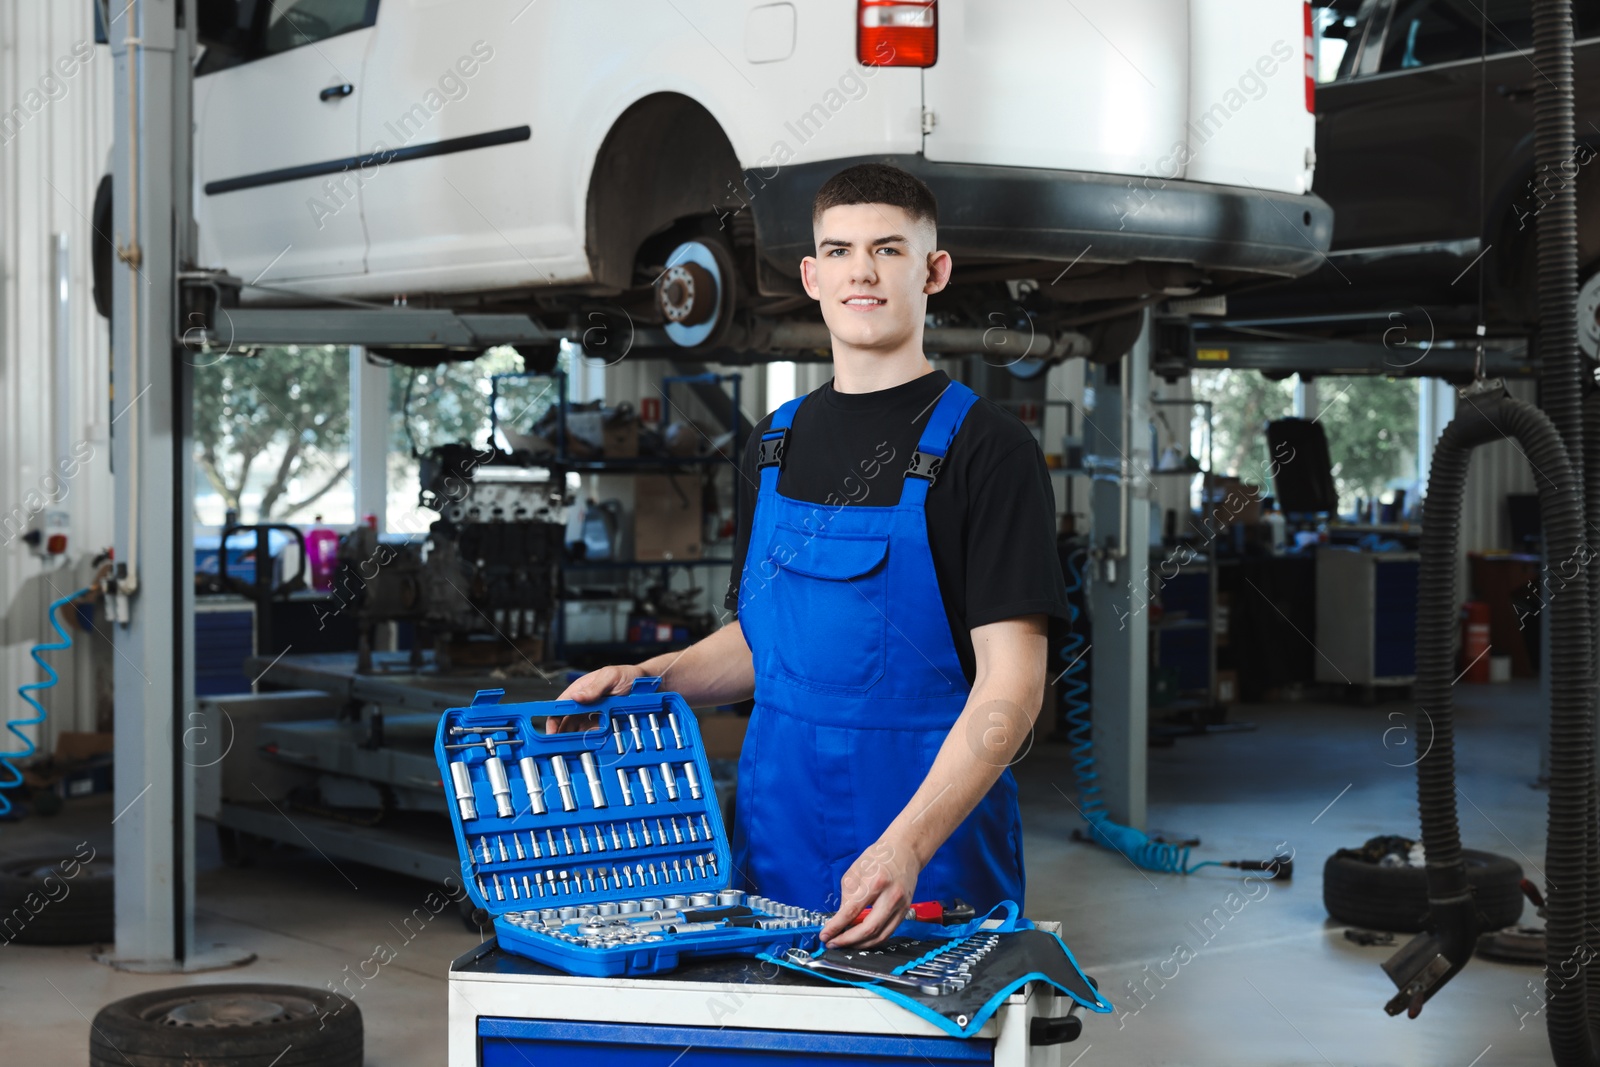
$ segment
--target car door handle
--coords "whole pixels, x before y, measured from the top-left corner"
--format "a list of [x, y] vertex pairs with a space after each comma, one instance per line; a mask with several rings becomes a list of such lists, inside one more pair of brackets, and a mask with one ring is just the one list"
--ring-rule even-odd
[[346, 97], [353, 93], [353, 85], [349, 83], [344, 83], [339, 85], [331, 86], [322, 89], [319, 94], [319, 99], [324, 102], [338, 98]]
[[1502, 84], [1497, 86], [1497, 93], [1509, 100], [1516, 100], [1535, 95], [1538, 87], [1536, 83], [1531, 82], [1515, 86]]

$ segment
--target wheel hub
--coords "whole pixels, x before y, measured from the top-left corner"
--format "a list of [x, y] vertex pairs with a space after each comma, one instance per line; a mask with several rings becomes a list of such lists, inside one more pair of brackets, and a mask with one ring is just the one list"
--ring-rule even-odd
[[698, 263], [687, 263], [670, 267], [662, 276], [657, 286], [658, 303], [664, 317], [671, 323], [692, 326], [706, 322], [715, 314], [717, 305], [717, 280], [709, 271]]
[[154, 1019], [166, 1026], [209, 1029], [233, 1027], [251, 1027], [291, 1021], [296, 1018], [315, 1015], [317, 1008], [308, 1000], [291, 996], [268, 996], [260, 994], [238, 993], [202, 997], [188, 1000], [162, 1010], [158, 1008]]
[[729, 254], [719, 242], [709, 239], [686, 241], [675, 248], [667, 259], [665, 269], [655, 283], [656, 302], [668, 337], [673, 344], [686, 348], [715, 344], [731, 321], [734, 301], [734, 268]]
[[1600, 271], [1588, 277], [1580, 289], [1577, 301], [1577, 330], [1580, 349], [1590, 360], [1600, 360]]

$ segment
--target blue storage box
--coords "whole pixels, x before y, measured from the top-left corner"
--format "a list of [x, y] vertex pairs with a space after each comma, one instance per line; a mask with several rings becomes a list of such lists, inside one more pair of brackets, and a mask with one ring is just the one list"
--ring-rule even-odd
[[[629, 693], [586, 705], [569, 700], [500, 704], [503, 690], [481, 690], [470, 706], [445, 711], [436, 733], [436, 758], [451, 798], [450, 813], [468, 894], [492, 916], [500, 947], [576, 975], [648, 975], [672, 969], [683, 959], [701, 956], [781, 954], [790, 947], [813, 944], [826, 916], [731, 890], [731, 852], [696, 719], [680, 694], [658, 691], [660, 678], [637, 679]], [[595, 713], [599, 723], [582, 732], [544, 733], [546, 717]]]

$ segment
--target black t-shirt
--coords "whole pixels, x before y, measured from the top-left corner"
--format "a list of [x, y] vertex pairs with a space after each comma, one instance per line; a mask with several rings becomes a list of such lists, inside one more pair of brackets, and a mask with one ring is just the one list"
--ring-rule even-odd
[[[1030, 613], [1068, 618], [1065, 584], [1056, 549], [1056, 514], [1051, 479], [1039, 447], [1029, 430], [1011, 413], [981, 396], [967, 413], [925, 502], [930, 551], [950, 628], [969, 686], [976, 675], [971, 628]], [[785, 496], [810, 503], [838, 506], [888, 506], [898, 502], [906, 468], [936, 401], [951, 379], [938, 370], [894, 387], [867, 393], [839, 393], [830, 381], [812, 392], [798, 409], [787, 438], [778, 488]], [[741, 459], [740, 521], [725, 607], [737, 612], [738, 586], [748, 545], [760, 480], [757, 464], [759, 440], [771, 425], [770, 413], [753, 430]]]

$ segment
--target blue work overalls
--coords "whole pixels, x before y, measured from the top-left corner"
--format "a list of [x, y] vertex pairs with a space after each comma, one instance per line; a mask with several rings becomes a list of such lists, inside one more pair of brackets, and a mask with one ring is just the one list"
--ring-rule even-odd
[[[748, 890], [788, 904], [825, 911], [838, 908], [841, 877], [912, 799], [965, 704], [970, 691], [954, 645], [928, 542], [924, 504], [947, 450], [977, 395], [957, 382], [940, 394], [905, 474], [896, 460], [876, 477], [902, 479], [899, 503], [892, 506], [834, 506], [791, 500], [777, 491], [784, 448], [806, 448], [806, 441], [786, 441], [800, 397], [778, 408], [760, 446], [760, 486], [738, 598], [738, 618], [754, 658], [755, 706], [740, 760], [733, 848], [734, 865]], [[921, 871], [913, 900], [963, 899], [982, 912], [1005, 898], [1023, 904], [1024, 875], [1016, 781], [1008, 769]], [[986, 754], [982, 735], [969, 739], [980, 759]]]

